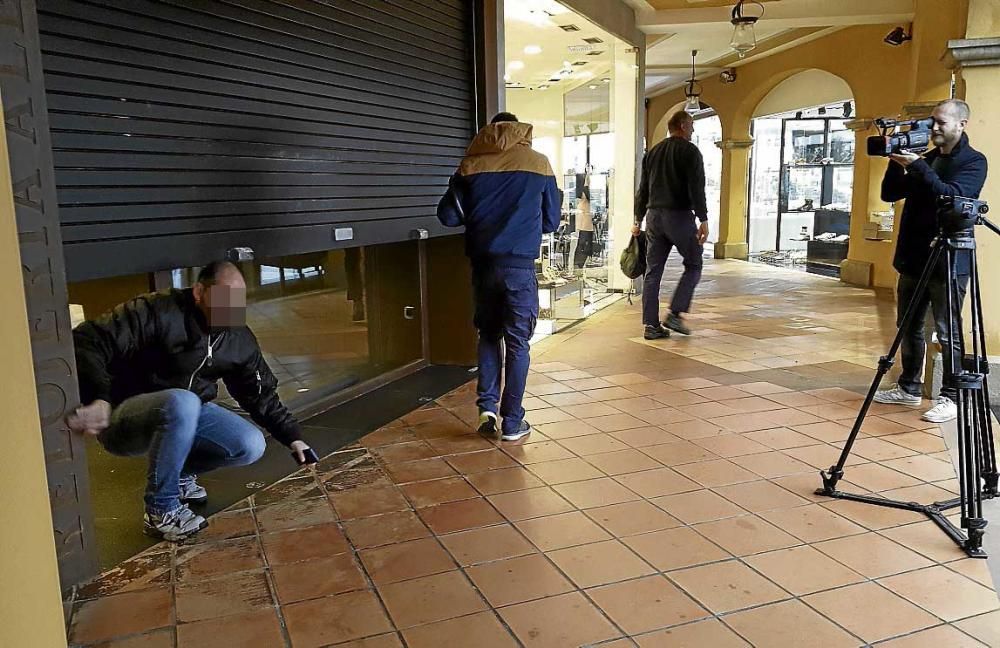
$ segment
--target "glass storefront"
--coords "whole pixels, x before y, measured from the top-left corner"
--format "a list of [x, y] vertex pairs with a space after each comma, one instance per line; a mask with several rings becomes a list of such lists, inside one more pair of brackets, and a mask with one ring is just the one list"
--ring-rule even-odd
[[[748, 216], [750, 260], [786, 267], [791, 267], [829, 276], [839, 276], [839, 265], [847, 256], [849, 237], [854, 164], [854, 133], [848, 129], [843, 114], [846, 105], [838, 105], [755, 119], [753, 125], [754, 143], [751, 168], [751, 202]], [[853, 110], [853, 104], [847, 103], [847, 110]]]
[[[247, 282], [247, 323], [258, 339], [265, 358], [279, 381], [279, 395], [294, 411], [422, 358], [419, 254], [416, 241], [378, 246], [360, 247], [261, 259], [239, 264]], [[148, 276], [71, 284], [70, 294], [80, 318], [94, 318], [120, 302], [154, 287], [187, 288], [196, 280], [199, 268], [184, 268], [158, 274], [152, 282]], [[94, 283], [100, 284], [102, 294], [118, 293], [113, 301], [97, 298]], [[233, 404], [220, 382], [220, 403]]]
[[636, 53], [631, 47], [560, 4], [530, 0], [506, 0], [505, 5], [505, 37], [507, 76], [506, 109], [534, 127], [532, 148], [548, 156], [564, 195], [562, 222], [557, 232], [544, 237], [537, 268], [541, 309], [538, 330], [542, 335], [556, 331], [612, 302], [628, 288], [617, 269], [617, 257], [628, 241], [635, 171]]

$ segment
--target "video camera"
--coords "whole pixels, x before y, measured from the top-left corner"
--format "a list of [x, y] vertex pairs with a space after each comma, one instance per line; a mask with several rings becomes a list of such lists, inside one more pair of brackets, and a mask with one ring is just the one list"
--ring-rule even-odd
[[938, 218], [939, 224], [943, 231], [948, 234], [966, 232], [970, 231], [981, 221], [981, 217], [990, 211], [986, 201], [958, 196], [939, 196], [937, 202]]
[[[932, 135], [931, 130], [934, 125], [934, 119], [929, 117], [924, 119], [901, 121], [889, 118], [879, 118], [874, 120], [874, 124], [880, 130], [880, 135], [869, 137], [867, 141], [867, 155], [872, 156], [880, 156], [884, 157], [903, 152], [921, 153], [929, 147]], [[901, 128], [908, 129], [901, 132]]]

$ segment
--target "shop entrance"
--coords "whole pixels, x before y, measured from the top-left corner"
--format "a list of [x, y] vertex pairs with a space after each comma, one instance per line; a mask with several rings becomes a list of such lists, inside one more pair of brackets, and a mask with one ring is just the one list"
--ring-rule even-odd
[[564, 192], [562, 222], [557, 232], [544, 236], [537, 268], [541, 310], [537, 331], [539, 335], [551, 334], [593, 313], [618, 298], [631, 285], [617, 269], [617, 256], [627, 243], [632, 216], [635, 170], [636, 54], [633, 48], [557, 2], [533, 0], [507, 0], [504, 5], [506, 75], [506, 109], [534, 127], [532, 147], [548, 157], [560, 188]]
[[748, 228], [749, 257], [751, 261], [792, 268], [838, 278], [839, 267], [848, 252], [854, 169], [855, 133], [846, 126], [854, 114], [854, 104], [848, 95], [844, 99], [789, 109], [805, 98], [816, 98], [816, 81], [826, 82], [825, 97], [845, 96], [850, 90], [838, 77], [812, 70], [780, 83], [760, 105], [751, 126], [754, 142], [751, 158]]

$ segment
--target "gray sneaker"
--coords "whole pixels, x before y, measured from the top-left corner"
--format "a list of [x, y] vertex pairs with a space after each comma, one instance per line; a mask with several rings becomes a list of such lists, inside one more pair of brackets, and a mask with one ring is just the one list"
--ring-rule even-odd
[[663, 327], [684, 335], [691, 335], [691, 330], [680, 316], [671, 313], [663, 323]]
[[203, 517], [192, 512], [187, 505], [181, 505], [176, 509], [160, 515], [147, 512], [144, 517], [144, 533], [150, 536], [173, 542], [181, 541], [195, 534], [208, 525], [207, 520]]
[[645, 325], [644, 328], [644, 334], [643, 336], [645, 340], [650, 340], [665, 339], [670, 337], [670, 331], [660, 326]]
[[512, 432], [504, 432], [501, 437], [503, 441], [511, 442], [520, 440], [530, 435], [532, 429], [530, 424], [526, 421], [522, 420], [517, 430]]
[[206, 489], [197, 483], [195, 475], [182, 476], [179, 481], [179, 488], [180, 492], [179, 499], [182, 504], [204, 504], [208, 498]]

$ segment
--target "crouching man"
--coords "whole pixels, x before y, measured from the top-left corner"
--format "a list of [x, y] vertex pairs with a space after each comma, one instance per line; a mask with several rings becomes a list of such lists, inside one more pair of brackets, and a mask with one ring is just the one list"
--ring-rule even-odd
[[203, 268], [194, 287], [183, 290], [172, 289], [134, 298], [95, 320], [82, 323], [73, 331], [82, 403], [66, 420], [72, 430], [96, 437], [108, 452], [122, 456], [148, 455], [144, 526], [146, 534], [171, 541], [180, 541], [207, 526], [205, 518], [192, 511], [187, 504], [206, 502], [208, 492], [196, 482], [197, 475], [222, 467], [252, 464], [264, 454], [266, 440], [259, 429], [237, 414], [211, 402], [218, 394], [217, 380], [222, 379], [229, 392], [259, 426], [293, 450], [301, 463], [309, 446], [301, 440], [299, 424], [276, 396], [277, 381], [263, 358], [254, 334], [245, 326], [246, 286], [240, 270], [229, 262], [215, 262]]

